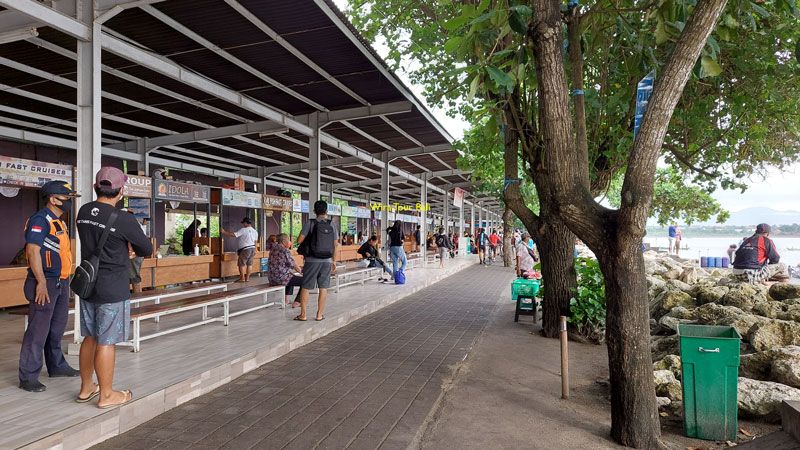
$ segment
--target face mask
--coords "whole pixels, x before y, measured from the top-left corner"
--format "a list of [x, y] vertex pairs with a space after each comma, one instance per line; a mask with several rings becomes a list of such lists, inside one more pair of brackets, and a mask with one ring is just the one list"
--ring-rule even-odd
[[71, 199], [68, 199], [64, 200], [60, 200], [61, 204], [56, 206], [61, 210], [66, 213], [70, 213], [73, 207], [73, 200]]

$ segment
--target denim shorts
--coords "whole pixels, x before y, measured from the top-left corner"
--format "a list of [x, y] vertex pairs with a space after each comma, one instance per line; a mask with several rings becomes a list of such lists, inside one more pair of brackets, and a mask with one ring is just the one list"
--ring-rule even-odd
[[96, 339], [98, 345], [112, 345], [129, 340], [130, 328], [130, 300], [126, 300], [122, 302], [108, 303], [99, 303], [81, 302], [81, 333], [85, 336], [90, 336]]

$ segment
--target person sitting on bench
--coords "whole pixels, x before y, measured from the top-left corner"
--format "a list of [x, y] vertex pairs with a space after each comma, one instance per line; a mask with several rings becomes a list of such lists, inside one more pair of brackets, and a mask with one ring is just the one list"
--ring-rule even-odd
[[[381, 267], [385, 273], [386, 271], [390, 276], [393, 275], [392, 269], [388, 268], [384, 262], [380, 259], [377, 247], [377, 243], [378, 239], [376, 235], [372, 235], [370, 239], [360, 246], [357, 252], [359, 254], [365, 259], [369, 260], [370, 264], [369, 267]], [[382, 271], [378, 281], [384, 282], [389, 280], [383, 278]]]
[[[289, 297], [293, 294], [294, 288], [302, 286], [303, 276], [294, 275], [292, 271], [296, 273], [302, 273], [302, 271], [293, 258], [290, 250], [291, 246], [291, 240], [288, 234], [282, 233], [277, 236], [277, 241], [270, 251], [269, 255], [267, 272], [270, 286], [278, 286], [282, 285], [286, 286], [285, 291], [285, 303], [289, 305]], [[292, 306], [292, 308], [300, 306], [299, 292]]]

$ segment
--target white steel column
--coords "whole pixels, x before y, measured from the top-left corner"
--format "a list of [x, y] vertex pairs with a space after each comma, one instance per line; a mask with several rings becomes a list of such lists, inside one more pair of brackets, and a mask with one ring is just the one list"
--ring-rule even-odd
[[448, 222], [449, 218], [448, 203], [449, 195], [447, 189], [442, 193], [443, 209], [443, 215], [442, 226], [445, 234], [449, 234], [449, 226]]
[[479, 203], [478, 214], [478, 227], [481, 228], [483, 227], [484, 212], [483, 211], [482, 202]]
[[[76, 188], [83, 196], [76, 200], [76, 211], [84, 204], [92, 201], [94, 197], [93, 181], [95, 173], [101, 168], [101, 60], [100, 24], [94, 24], [93, 0], [78, 0], [77, 5], [77, 17], [82, 23], [92, 26], [94, 39], [87, 41], [77, 41], [77, 150], [75, 178]], [[73, 345], [68, 348], [68, 354], [78, 354], [77, 346], [82, 340], [80, 329], [80, 299], [76, 296], [75, 305]], [[76, 246], [76, 260], [81, 261], [80, 241], [74, 235]]]
[[420, 231], [420, 248], [423, 267], [427, 262], [427, 215], [427, 175], [423, 173], [421, 176], [422, 181], [421, 188], [421, 192]]
[[319, 121], [318, 113], [309, 114], [309, 125], [312, 129], [314, 135], [309, 138], [309, 164], [308, 168], [309, 190], [309, 195], [310, 213], [313, 209], [313, 204], [320, 199], [320, 165], [321, 145]]
[[[389, 215], [388, 207], [389, 203], [389, 178], [390, 174], [389, 165], [389, 152], [383, 152], [381, 156], [382, 163], [381, 172], [381, 212], [380, 233], [382, 246], [388, 249], [388, 236], [386, 230], [389, 225], [388, 215]], [[389, 255], [388, 252], [386, 261], [388, 262]]]
[[471, 233], [470, 233], [474, 238], [476, 233], [475, 216], [475, 200], [473, 199], [471, 203], [471, 211], [470, 215], [471, 227]]
[[458, 254], [463, 256], [465, 247], [464, 243], [464, 238], [463, 240], [464, 232], [464, 207], [465, 205], [462, 196], [462, 203], [459, 209], [459, 223], [458, 230], [459, 243]]

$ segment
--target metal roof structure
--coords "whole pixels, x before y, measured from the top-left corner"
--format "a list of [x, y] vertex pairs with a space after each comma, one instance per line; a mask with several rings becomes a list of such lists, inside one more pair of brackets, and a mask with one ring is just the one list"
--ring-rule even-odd
[[[322, 190], [347, 198], [380, 197], [381, 168], [389, 161], [392, 201], [418, 201], [422, 178], [428, 182], [428, 189], [441, 194], [454, 187], [472, 188], [467, 172], [458, 170], [451, 136], [357, 32], [330, 0], [65, 0], [0, 0], [0, 137], [75, 148], [81, 119], [81, 43], [87, 43], [102, 64], [95, 68], [101, 81], [93, 85], [102, 98], [100, 137], [103, 154], [221, 176], [242, 175], [251, 181], [303, 190], [311, 170], [318, 170]], [[318, 168], [309, 159], [309, 148], [318, 141], [321, 154]], [[86, 4], [95, 6], [93, 22], [80, 21]], [[496, 200], [484, 197], [484, 207], [500, 214]], [[431, 203], [445, 202], [434, 194]]]

